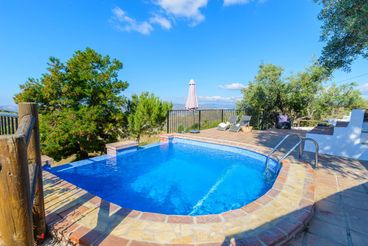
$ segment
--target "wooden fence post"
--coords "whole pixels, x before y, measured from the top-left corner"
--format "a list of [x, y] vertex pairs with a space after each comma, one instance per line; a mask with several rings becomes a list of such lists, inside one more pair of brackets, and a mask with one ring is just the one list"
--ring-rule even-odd
[[0, 139], [0, 220], [0, 228], [1, 236], [6, 246], [26, 246], [33, 245], [33, 235], [31, 210], [32, 208], [30, 190], [27, 154], [27, 146], [24, 136], [15, 135], [11, 137], [7, 136], [1, 136]]
[[41, 153], [40, 143], [39, 124], [37, 105], [36, 103], [19, 103], [19, 120], [21, 120], [23, 116], [31, 115], [35, 118], [35, 122], [30, 141], [28, 147], [28, 157], [29, 163], [35, 163], [37, 166], [36, 170], [39, 170], [35, 176], [36, 182], [36, 187], [33, 207], [32, 212], [33, 218], [33, 222], [36, 240], [43, 240], [45, 236], [46, 230], [45, 211], [44, 204], [43, 185], [42, 176]]

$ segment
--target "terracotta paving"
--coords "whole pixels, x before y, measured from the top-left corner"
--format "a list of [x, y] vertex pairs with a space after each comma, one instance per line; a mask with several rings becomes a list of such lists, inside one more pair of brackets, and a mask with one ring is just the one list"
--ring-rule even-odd
[[[368, 180], [367, 164], [347, 159], [324, 156], [320, 158], [320, 168], [313, 171], [311, 165], [299, 162], [292, 156], [284, 164], [277, 181], [271, 190], [262, 197], [242, 208], [218, 215], [198, 216], [170, 216], [125, 209], [92, 195], [85, 191], [56, 177], [48, 172], [44, 172], [45, 199], [48, 225], [54, 235], [64, 244], [99, 245], [237, 245], [276, 245], [280, 244], [301, 245], [368, 245]], [[230, 145], [234, 145], [266, 153], [290, 131], [273, 130], [269, 131], [255, 131], [246, 134], [241, 132], [237, 133], [225, 132], [210, 129], [197, 134], [190, 134], [182, 136]], [[303, 136], [306, 132], [294, 131]], [[308, 161], [309, 156], [306, 152], [305, 157]], [[316, 209], [312, 206], [316, 200]]]
[[[316, 212], [306, 230], [288, 244], [295, 246], [314, 245], [328, 246], [329, 245], [341, 245], [368, 246], [368, 163], [366, 162], [344, 158], [328, 156], [320, 156], [319, 168], [315, 170], [316, 176], [316, 181], [315, 185], [316, 193]], [[263, 131], [255, 131], [251, 134], [232, 134], [229, 132], [221, 132], [212, 129], [201, 132], [198, 136], [203, 137], [209, 137], [213, 136], [217, 138], [247, 143], [253, 145], [268, 147], [273, 146], [286, 134], [290, 133], [290, 131], [275, 130]], [[299, 131], [295, 132], [301, 135], [305, 135], [305, 132]]]
[[303, 233], [295, 240], [290, 245], [361, 245], [368, 246], [368, 178], [367, 163], [342, 158], [322, 157], [320, 167], [316, 173], [316, 212], [314, 217], [307, 229], [307, 231]]

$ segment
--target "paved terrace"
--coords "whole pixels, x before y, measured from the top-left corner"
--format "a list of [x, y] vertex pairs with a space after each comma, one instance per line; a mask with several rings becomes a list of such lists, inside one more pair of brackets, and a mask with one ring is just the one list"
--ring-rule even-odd
[[[325, 246], [332, 245], [364, 246], [368, 245], [368, 162], [359, 161], [336, 157], [320, 155], [319, 167], [316, 171], [315, 195], [316, 207], [315, 214], [305, 231], [297, 236], [290, 244], [294, 246], [317, 245], [321, 245]], [[197, 134], [197, 137], [204, 138], [213, 138], [239, 142], [251, 145], [261, 146], [267, 148], [271, 148], [277, 144], [286, 134], [292, 133], [296, 133], [303, 137], [305, 135], [305, 131], [283, 130], [254, 131], [251, 133], [241, 133], [223, 132], [213, 129], [209, 129]], [[306, 152], [306, 159], [311, 159], [310, 156]]]
[[[278, 196], [276, 191], [270, 191], [264, 198], [237, 211], [216, 216], [207, 216], [194, 219], [181, 216], [170, 217], [162, 215], [130, 211], [102, 200], [80, 189], [49, 174], [44, 173], [47, 216], [48, 223], [57, 237], [74, 244], [109, 245], [159, 245], [151, 242], [166, 242], [177, 245], [198, 242], [217, 242], [210, 245], [218, 245], [220, 241], [224, 245], [234, 244], [241, 245], [268, 245], [268, 239], [274, 239], [281, 234], [294, 236], [293, 232], [287, 233], [288, 229], [295, 230], [288, 222], [277, 226], [279, 221], [286, 215], [285, 207], [291, 208], [295, 207], [294, 211], [287, 211], [288, 216], [295, 216], [303, 228], [303, 219], [305, 209], [299, 210], [302, 199], [310, 181], [305, 183], [304, 178], [309, 177], [303, 164], [295, 162], [294, 157], [290, 157], [291, 166], [285, 169], [284, 174], [280, 174], [279, 179], [286, 181]], [[368, 178], [367, 163], [351, 160], [326, 156], [320, 156], [320, 168], [314, 172], [313, 177], [315, 183], [314, 196], [316, 203], [315, 213], [306, 230], [296, 236], [289, 244], [294, 245], [368, 245]], [[291, 132], [304, 135], [303, 131], [289, 131], [275, 130], [244, 133], [221, 132], [213, 129], [203, 131], [199, 134], [187, 134], [182, 137], [198, 138], [204, 140], [228, 143], [232, 142], [244, 147], [266, 153], [274, 146], [287, 134]], [[223, 235], [216, 233], [210, 234], [200, 229], [207, 229], [211, 231], [225, 232], [226, 236], [230, 232], [244, 231], [244, 228], [254, 228], [254, 231], [263, 231], [249, 241], [239, 241], [223, 240]], [[267, 216], [272, 216], [274, 222], [263, 224], [263, 221], [270, 221]], [[269, 196], [277, 198], [272, 202]], [[284, 200], [277, 202], [278, 197]], [[273, 224], [278, 227], [272, 229]]]

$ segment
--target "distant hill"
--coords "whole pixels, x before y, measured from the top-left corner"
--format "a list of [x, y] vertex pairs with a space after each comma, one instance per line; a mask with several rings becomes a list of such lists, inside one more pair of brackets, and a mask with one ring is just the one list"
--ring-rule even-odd
[[[210, 102], [206, 103], [201, 103], [199, 106], [200, 109], [234, 109], [235, 107], [235, 103], [227, 102]], [[17, 105], [4, 105], [0, 106], [0, 112], [13, 112], [17, 113], [18, 112], [18, 108]], [[173, 103], [173, 109], [176, 110], [181, 109], [185, 109], [185, 104]]]
[[3, 105], [1, 106], [0, 104], [0, 111], [5, 112], [16, 112], [14, 113], [18, 112], [18, 107], [15, 105]]
[[[199, 109], [235, 109], [235, 103], [227, 102], [212, 102], [210, 103], [202, 103], [199, 105]], [[173, 103], [173, 109], [176, 110], [181, 109], [185, 109], [185, 105], [183, 104]]]

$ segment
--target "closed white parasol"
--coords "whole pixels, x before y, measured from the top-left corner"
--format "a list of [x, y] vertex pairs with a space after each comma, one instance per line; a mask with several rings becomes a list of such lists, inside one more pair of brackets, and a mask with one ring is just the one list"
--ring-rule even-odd
[[194, 110], [198, 108], [198, 102], [196, 92], [196, 84], [194, 80], [192, 78], [189, 83], [189, 88], [187, 100], [185, 106], [186, 109], [190, 110]]

